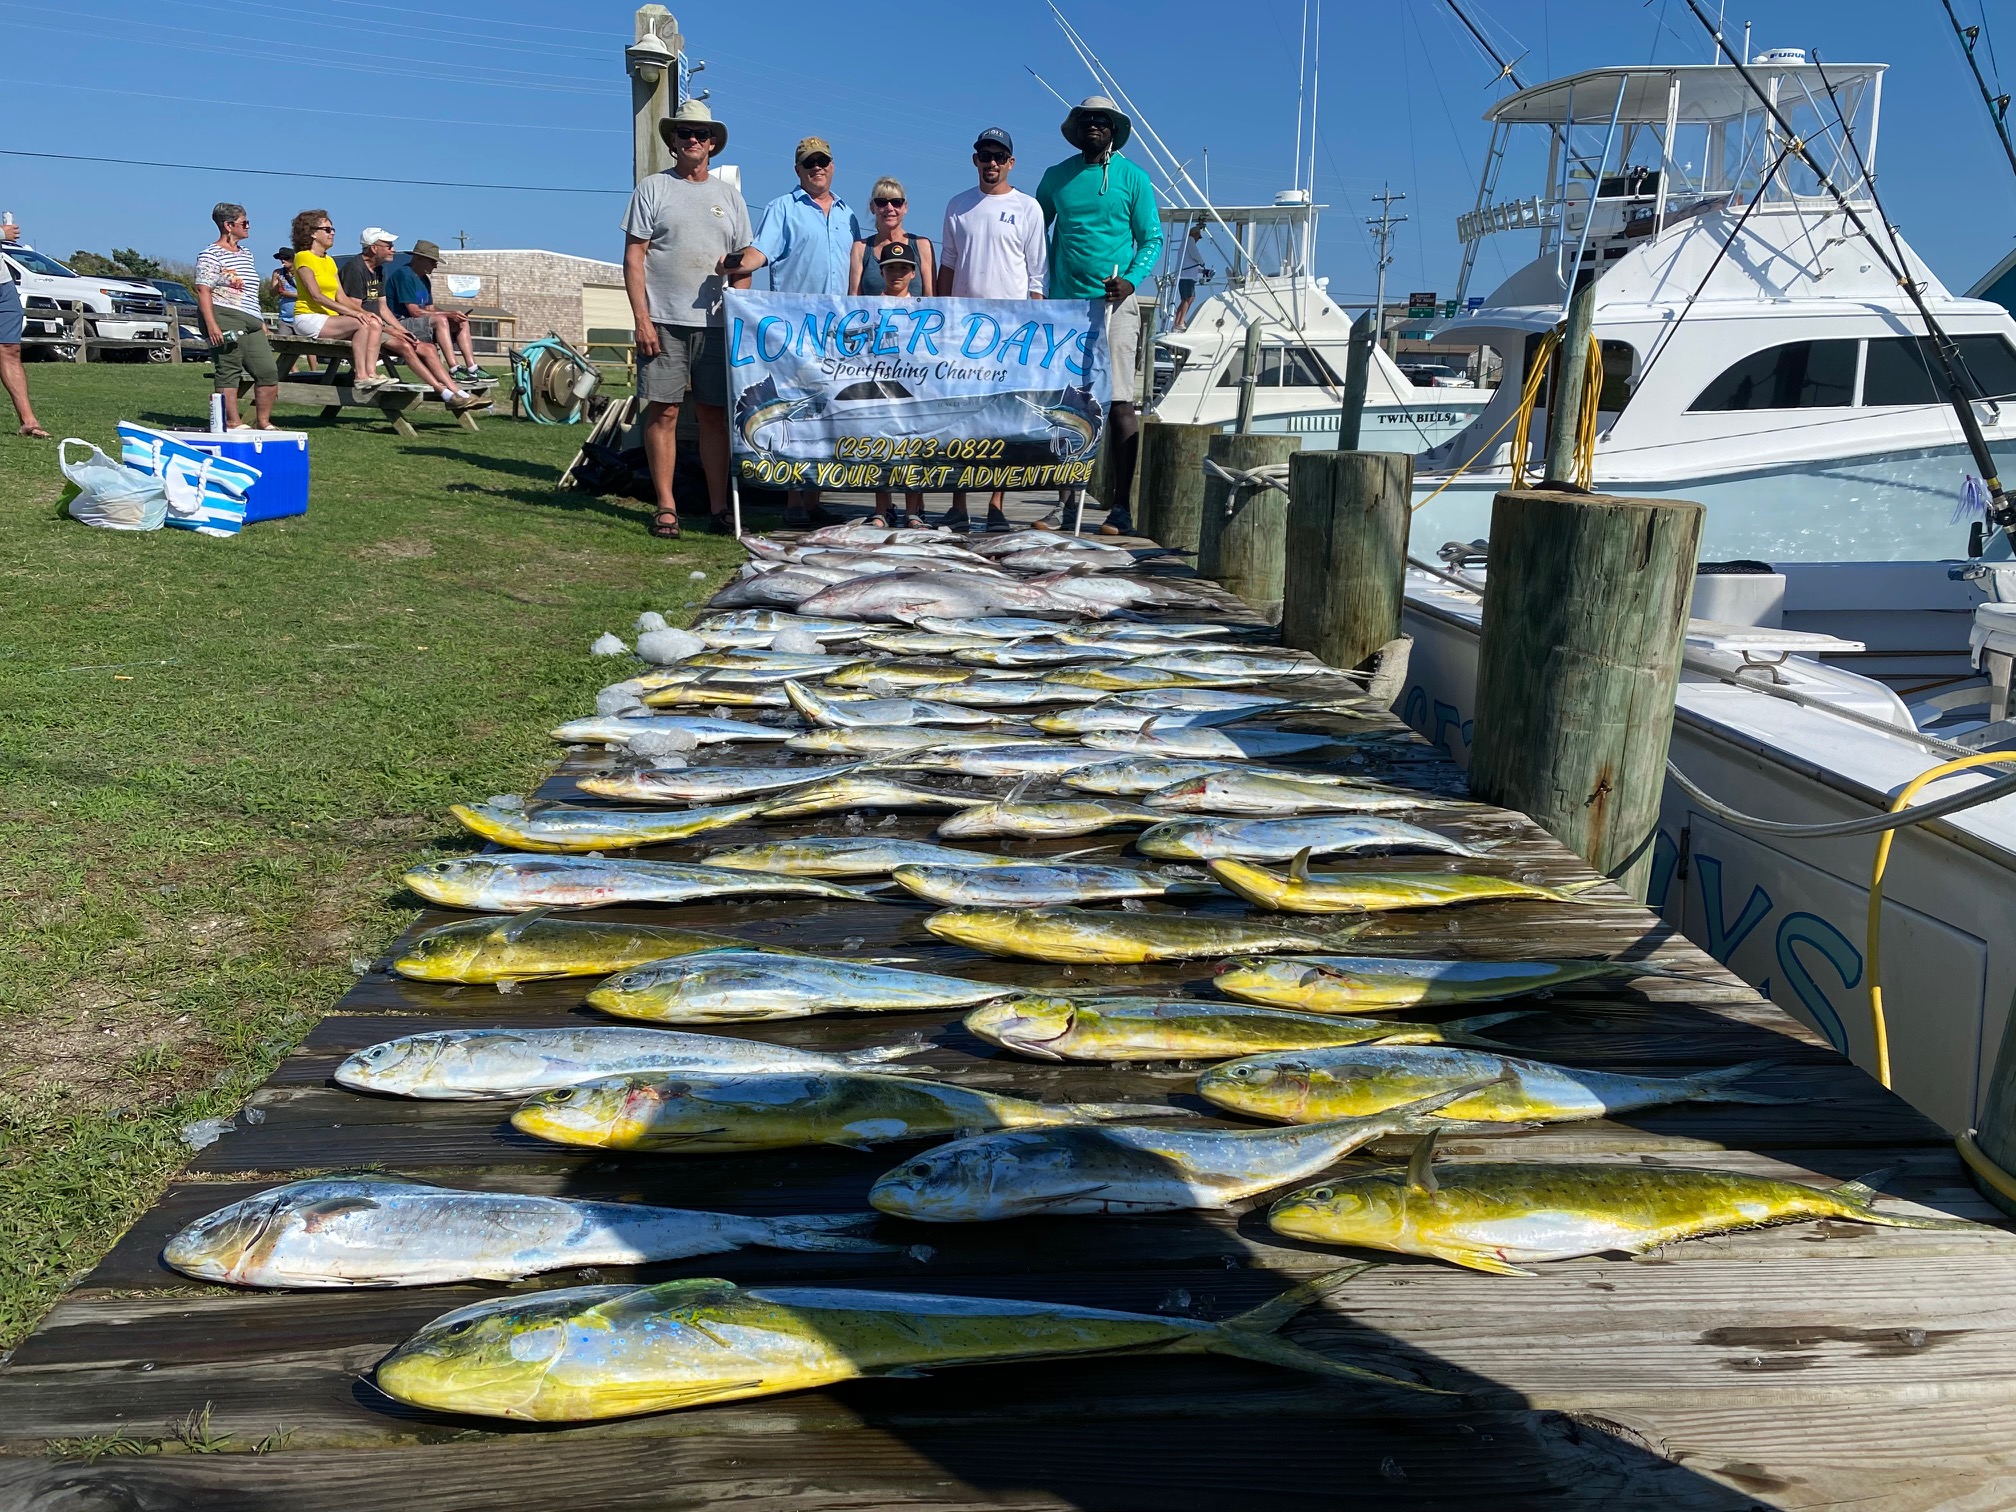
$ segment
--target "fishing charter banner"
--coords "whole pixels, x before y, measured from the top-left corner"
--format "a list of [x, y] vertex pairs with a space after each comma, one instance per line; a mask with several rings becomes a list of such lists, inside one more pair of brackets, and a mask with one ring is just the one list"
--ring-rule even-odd
[[875, 489], [931, 491], [1039, 488], [1086, 484], [1101, 445], [1110, 387], [1104, 301], [887, 298], [780, 294], [729, 290], [724, 299], [732, 445], [741, 480], [774, 488]]

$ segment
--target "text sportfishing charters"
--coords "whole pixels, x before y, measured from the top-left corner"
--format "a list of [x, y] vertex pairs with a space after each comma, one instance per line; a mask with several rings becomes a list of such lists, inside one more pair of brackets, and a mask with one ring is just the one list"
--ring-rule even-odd
[[[806, 313], [797, 323], [778, 315], [761, 316], [752, 324], [740, 313], [729, 319], [728, 358], [730, 369], [780, 361], [788, 355], [802, 361], [817, 361], [822, 374], [828, 378], [904, 376], [877, 371], [878, 359], [916, 359], [920, 352], [936, 362], [906, 364], [911, 377], [998, 383], [1010, 378], [1010, 366], [977, 366], [985, 360], [1048, 372], [1059, 367], [1077, 378], [1088, 375], [1096, 329], [1089, 321], [1074, 323], [1030, 319], [1011, 326], [983, 309], [962, 313], [945, 307], [961, 301], [899, 305], [879, 300], [880, 307]], [[955, 344], [957, 362], [939, 342]]]

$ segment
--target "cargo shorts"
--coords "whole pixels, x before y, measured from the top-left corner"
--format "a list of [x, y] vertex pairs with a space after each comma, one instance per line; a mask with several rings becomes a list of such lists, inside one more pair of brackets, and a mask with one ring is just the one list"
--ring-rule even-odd
[[654, 323], [661, 345], [660, 355], [639, 361], [637, 396], [646, 403], [677, 405], [683, 402], [690, 387], [695, 402], [722, 408], [728, 402], [722, 330], [717, 328], [674, 326]]
[[[228, 339], [216, 348], [214, 389], [219, 392], [234, 391], [246, 377], [257, 387], [274, 387], [280, 382], [277, 361], [264, 325], [260, 319], [235, 308], [213, 303], [213, 313], [219, 331]], [[238, 334], [235, 341], [229, 340], [234, 332]]]

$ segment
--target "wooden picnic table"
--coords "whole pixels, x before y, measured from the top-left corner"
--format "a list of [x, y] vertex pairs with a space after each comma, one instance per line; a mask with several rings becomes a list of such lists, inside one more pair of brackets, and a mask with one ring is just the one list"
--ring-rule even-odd
[[[375, 408], [389, 420], [397, 433], [409, 439], [417, 435], [405, 413], [419, 404], [443, 404], [435, 390], [428, 384], [400, 380], [373, 390], [356, 389], [352, 350], [348, 340], [325, 340], [283, 335], [270, 335], [280, 372], [278, 399], [281, 403], [320, 407], [324, 419], [334, 418], [345, 408]], [[479, 430], [473, 410], [450, 411], [459, 425], [473, 434]], [[493, 377], [468, 382], [471, 391], [488, 396], [497, 385]], [[397, 360], [385, 352], [380, 361], [397, 380]], [[297, 365], [312, 359], [324, 359], [320, 369], [298, 369]], [[241, 401], [251, 385], [241, 384]]]

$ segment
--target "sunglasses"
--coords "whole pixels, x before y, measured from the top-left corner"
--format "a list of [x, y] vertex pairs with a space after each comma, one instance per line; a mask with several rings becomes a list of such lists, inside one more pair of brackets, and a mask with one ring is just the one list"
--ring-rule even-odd
[[1012, 160], [1009, 154], [996, 150], [981, 150], [974, 153], [975, 162], [994, 164], [1004, 164]]
[[800, 160], [799, 167], [814, 171], [830, 167], [832, 162], [830, 157], [823, 155], [813, 155]]
[[1081, 117], [1081, 126], [1102, 128], [1111, 131], [1113, 123], [1109, 117], [1102, 115], [1092, 114]]
[[700, 127], [681, 126], [675, 128], [675, 136], [682, 141], [696, 141], [711, 140], [713, 134], [710, 127]]
[[873, 206], [878, 209], [885, 208], [903, 208], [907, 201], [903, 198], [878, 197], [873, 200]]
[[317, 232], [328, 232], [333, 233], [333, 225], [326, 223], [313, 228]]

